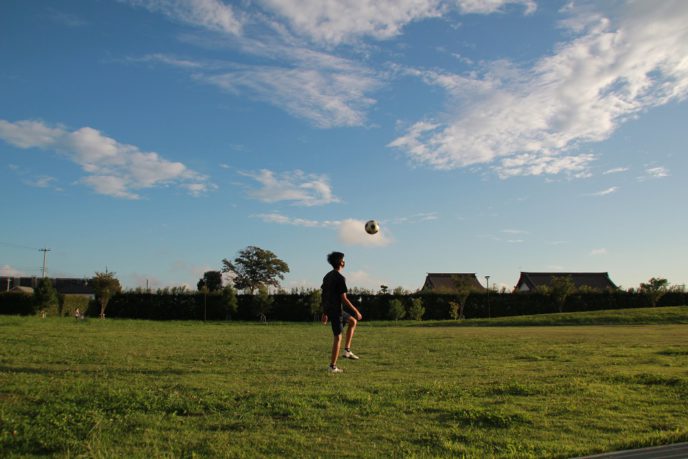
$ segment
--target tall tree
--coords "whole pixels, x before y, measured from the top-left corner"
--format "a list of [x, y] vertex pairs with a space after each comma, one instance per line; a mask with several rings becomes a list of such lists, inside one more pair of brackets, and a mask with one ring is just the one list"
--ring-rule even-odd
[[121, 292], [121, 285], [114, 272], [106, 272], [104, 273], [96, 272], [94, 277], [91, 280], [91, 284], [95, 292], [96, 300], [100, 306], [100, 318], [105, 319], [105, 311], [108, 303], [112, 296]]
[[39, 280], [36, 290], [34, 292], [34, 299], [39, 311], [45, 312], [57, 307], [59, 302], [58, 295], [49, 278], [43, 278]]
[[469, 296], [477, 290], [475, 286], [471, 282], [471, 281], [463, 277], [457, 276], [452, 276], [452, 280], [455, 286], [455, 292], [457, 302], [459, 306], [458, 315], [458, 319], [465, 319], [464, 310]]
[[226, 285], [222, 290], [222, 294], [223, 304], [225, 308], [226, 316], [230, 320], [234, 314], [235, 315], [238, 309], [238, 302], [235, 290], [231, 285]]
[[252, 294], [261, 287], [269, 287], [267, 286], [279, 287], [279, 280], [284, 280], [284, 273], [290, 272], [287, 263], [278, 258], [273, 252], [254, 246], [249, 246], [239, 252], [233, 262], [224, 258], [222, 262], [223, 266], [222, 271], [232, 274], [235, 288], [239, 290], [245, 290]]
[[668, 291], [668, 283], [667, 279], [663, 278], [657, 278], [653, 277], [646, 283], [640, 283], [640, 291], [645, 294], [648, 298], [650, 302], [652, 307], [656, 307], [657, 303], [662, 296]]
[[258, 289], [257, 295], [253, 295], [251, 304], [253, 312], [259, 319], [262, 323], [267, 321], [267, 316], [271, 309], [274, 299], [270, 295], [266, 286], [262, 285]]
[[198, 290], [201, 291], [203, 287], [206, 287], [208, 292], [213, 292], [222, 290], [222, 273], [219, 271], [206, 271], [203, 275], [203, 277], [198, 281], [197, 286]]
[[571, 294], [575, 292], [576, 288], [575, 284], [570, 276], [552, 276], [550, 284], [550, 294], [557, 305], [560, 313], [563, 311], [566, 300]]

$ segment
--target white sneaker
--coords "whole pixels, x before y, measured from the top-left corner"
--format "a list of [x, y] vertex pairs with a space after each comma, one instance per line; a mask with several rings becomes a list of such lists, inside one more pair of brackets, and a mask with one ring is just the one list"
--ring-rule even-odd
[[328, 366], [328, 372], [331, 373], [343, 373], [343, 369], [340, 368], [336, 366], [333, 367], [332, 365]]
[[351, 359], [353, 360], [357, 360], [360, 358], [353, 353], [353, 352], [345, 350], [343, 356], [345, 358]]

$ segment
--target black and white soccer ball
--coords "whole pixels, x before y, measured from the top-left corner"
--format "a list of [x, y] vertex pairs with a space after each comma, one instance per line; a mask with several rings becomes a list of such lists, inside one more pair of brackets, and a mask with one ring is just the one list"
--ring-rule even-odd
[[369, 234], [373, 235], [379, 232], [379, 225], [377, 221], [373, 220], [370, 220], [365, 223], [365, 231]]

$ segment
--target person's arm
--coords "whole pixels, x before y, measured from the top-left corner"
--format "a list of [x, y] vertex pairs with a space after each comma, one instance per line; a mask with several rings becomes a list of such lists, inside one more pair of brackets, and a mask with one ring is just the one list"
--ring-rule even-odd
[[341, 299], [344, 304], [355, 314], [357, 320], [362, 320], [362, 316], [360, 312], [358, 310], [351, 302], [348, 298], [346, 292], [345, 292], [341, 294]]

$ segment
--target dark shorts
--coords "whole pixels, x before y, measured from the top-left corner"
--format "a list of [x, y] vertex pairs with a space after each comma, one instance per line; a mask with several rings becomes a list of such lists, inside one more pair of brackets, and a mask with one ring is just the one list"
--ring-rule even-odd
[[332, 330], [334, 336], [339, 336], [342, 332], [345, 325], [348, 324], [349, 320], [352, 316], [345, 312], [334, 311], [331, 316], [328, 312], [328, 317], [330, 321]]

